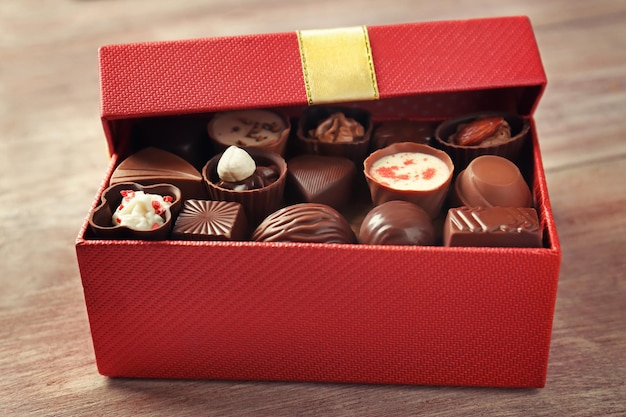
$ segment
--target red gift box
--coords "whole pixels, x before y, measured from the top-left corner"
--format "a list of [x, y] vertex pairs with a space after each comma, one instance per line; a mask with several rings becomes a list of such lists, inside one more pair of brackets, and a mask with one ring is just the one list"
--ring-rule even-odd
[[[531, 131], [522, 169], [531, 185], [544, 236], [544, 248], [496, 248], [351, 245], [287, 243], [108, 240], [94, 239], [86, 221], [75, 244], [99, 372], [106, 376], [454, 385], [516, 387], [543, 387], [545, 381], [561, 253], [551, 210], [536, 132], [532, 114], [547, 83], [531, 25], [526, 17], [499, 18], [365, 27], [377, 89], [374, 100], [352, 100], [341, 105], [356, 105], [371, 111], [375, 120], [408, 117], [435, 121], [483, 110], [513, 111], [529, 119]], [[129, 152], [130, 133], [136, 124], [156, 116], [207, 115], [220, 110], [279, 107], [295, 118], [312, 102], [300, 53], [301, 33], [273, 34], [105, 46], [100, 50], [102, 121], [112, 157], [110, 167], [91, 209], [96, 207], [114, 168]]]

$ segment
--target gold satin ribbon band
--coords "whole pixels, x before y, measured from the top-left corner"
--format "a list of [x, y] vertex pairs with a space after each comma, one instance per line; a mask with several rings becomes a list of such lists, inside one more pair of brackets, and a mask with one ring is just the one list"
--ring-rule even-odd
[[316, 30], [297, 31], [306, 92], [309, 104], [318, 104], [345, 101], [374, 100], [379, 98], [379, 94], [367, 30], [365, 26], [356, 27]]

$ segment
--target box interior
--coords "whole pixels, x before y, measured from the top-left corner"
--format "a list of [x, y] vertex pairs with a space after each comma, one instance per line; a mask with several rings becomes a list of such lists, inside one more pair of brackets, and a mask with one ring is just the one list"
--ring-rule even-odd
[[[537, 188], [534, 148], [538, 146], [531, 114], [543, 90], [542, 84], [532, 86], [499, 88], [474, 91], [461, 91], [400, 96], [371, 101], [337, 103], [333, 105], [362, 108], [371, 112], [375, 128], [383, 120], [413, 120], [429, 122], [434, 126], [451, 117], [483, 111], [500, 111], [520, 114], [531, 121], [531, 129], [516, 163], [533, 192], [535, 204], [543, 227], [544, 248], [554, 248], [552, 233], [546, 227], [546, 214], [536, 202], [544, 200]], [[111, 170], [126, 157], [142, 148], [153, 146], [176, 153], [185, 158], [200, 171], [202, 167], [216, 152], [211, 148], [207, 132], [207, 125], [214, 113], [188, 113], [175, 115], [104, 119], [108, 140], [114, 151]], [[357, 235], [360, 221], [372, 206], [364, 179], [360, 176], [354, 200], [355, 204], [342, 212], [350, 222]], [[273, 107], [289, 116], [291, 123], [291, 132], [285, 156], [287, 160], [296, 154], [294, 147], [296, 133], [299, 120], [306, 106]], [[191, 161], [188, 153], [182, 154], [181, 143], [192, 143], [197, 152]], [[93, 239], [92, 233], [87, 229], [83, 238]], [[294, 202], [286, 194], [285, 205]], [[439, 217], [445, 217], [447, 204]], [[357, 170], [362, 170], [362, 166], [357, 166]]]

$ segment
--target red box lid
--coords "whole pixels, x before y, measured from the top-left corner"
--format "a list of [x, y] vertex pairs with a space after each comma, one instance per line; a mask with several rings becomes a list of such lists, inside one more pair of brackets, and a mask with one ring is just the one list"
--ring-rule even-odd
[[[111, 153], [115, 153], [118, 145], [111, 132], [115, 130], [115, 120], [141, 117], [210, 112], [241, 108], [259, 108], [308, 105], [297, 32], [103, 46], [100, 51], [101, 112]], [[546, 77], [530, 22], [527, 16], [432, 22], [367, 27], [380, 102], [407, 97], [483, 91], [492, 92], [487, 101], [502, 102], [504, 97], [516, 113], [531, 115], [546, 85]], [[442, 118], [450, 115], [441, 113], [435, 116]]]

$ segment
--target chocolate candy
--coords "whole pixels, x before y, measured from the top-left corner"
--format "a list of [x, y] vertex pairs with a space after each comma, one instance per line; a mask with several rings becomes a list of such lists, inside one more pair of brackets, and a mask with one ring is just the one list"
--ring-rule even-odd
[[290, 129], [290, 123], [285, 117], [273, 111], [254, 109], [216, 113], [208, 125], [208, 133], [219, 152], [231, 145], [248, 148], [257, 148], [283, 154]]
[[434, 129], [432, 124], [428, 122], [424, 122], [408, 120], [394, 120], [381, 122], [374, 130], [371, 141], [373, 150], [384, 148], [394, 143], [405, 142], [410, 142], [426, 144], [431, 140], [434, 134]]
[[314, 203], [302, 203], [285, 207], [273, 213], [261, 222], [252, 235], [252, 240], [263, 242], [294, 242], [317, 243], [356, 243], [356, 237], [346, 219], [338, 212], [330, 206]]
[[299, 202], [309, 202], [325, 204], [337, 209], [345, 207], [351, 200], [356, 168], [353, 162], [345, 158], [314, 155], [301, 155], [288, 160], [287, 182], [288, 192], [293, 199]]
[[308, 133], [310, 137], [326, 143], [339, 143], [360, 141], [364, 138], [365, 131], [364, 127], [354, 119], [346, 117], [343, 112], [336, 112], [320, 122], [315, 129], [310, 129]]
[[536, 210], [531, 208], [497, 207], [479, 208], [462, 207], [449, 209], [444, 225], [444, 246], [513, 247], [542, 247], [542, 232]]
[[114, 171], [110, 180], [110, 185], [126, 182], [134, 182], [146, 185], [165, 183], [174, 185], [180, 189], [184, 199], [194, 198], [203, 199], [207, 197], [207, 191], [203, 184], [201, 174], [189, 163], [178, 156], [166, 151], [152, 147], [141, 150], [131, 155], [120, 163]]
[[457, 170], [464, 169], [473, 159], [483, 155], [496, 155], [505, 157], [511, 160], [516, 160], [522, 148], [530, 128], [529, 122], [519, 115], [500, 112], [484, 112], [471, 114], [447, 120], [440, 124], [436, 129], [434, 143], [449, 154]]
[[453, 199], [452, 204], [457, 206], [462, 205], [473, 207], [481, 206], [486, 207], [500, 206], [509, 207], [532, 207], [532, 196], [529, 188], [516, 165], [507, 159], [502, 157], [491, 155], [485, 155], [475, 159], [468, 165], [466, 169], [460, 172], [455, 182]]
[[360, 227], [359, 238], [359, 243], [379, 245], [433, 245], [435, 241], [435, 231], [430, 217], [423, 209], [416, 205], [405, 201], [389, 201], [373, 208], [365, 217]]
[[[236, 174], [231, 178], [224, 172], [220, 173], [228, 179], [240, 180], [248, 172], [264, 177], [263, 181], [267, 181], [267, 185], [257, 188], [246, 186], [238, 187], [223, 183], [218, 172], [218, 166], [226, 152], [216, 155], [207, 162], [203, 168], [202, 173], [204, 181], [211, 199], [221, 201], [231, 201], [240, 203], [244, 208], [249, 225], [253, 227], [257, 225], [268, 215], [283, 206], [283, 198], [286, 180], [287, 165], [284, 159], [277, 153], [255, 148], [238, 149], [248, 154], [253, 159], [252, 171], [248, 168], [240, 171], [238, 164], [230, 167], [230, 174]], [[227, 188], [221, 185], [228, 185]]]
[[[170, 184], [143, 185], [136, 183], [119, 183], [110, 186], [103, 192], [101, 202], [90, 215], [88, 220], [91, 230], [95, 237], [103, 239], [127, 239], [156, 240], [167, 239], [182, 201], [182, 193], [178, 188]], [[125, 208], [133, 208], [134, 205], [135, 210], [126, 211]]]
[[439, 214], [451, 182], [454, 167], [448, 155], [444, 152], [433, 148], [427, 145], [408, 142], [394, 144], [374, 152], [364, 161], [364, 173], [370, 190], [370, 194], [374, 205], [379, 205], [387, 201], [400, 200], [411, 202], [421, 207], [434, 219]]
[[172, 238], [186, 240], [246, 240], [247, 236], [247, 222], [243, 208], [240, 203], [232, 202], [201, 200], [192, 200], [186, 200], [172, 229]]
[[301, 153], [341, 157], [345, 157], [360, 165], [368, 152], [373, 124], [371, 119], [371, 115], [368, 111], [353, 107], [329, 106], [313, 106], [306, 109], [299, 121], [296, 139], [296, 144]]

